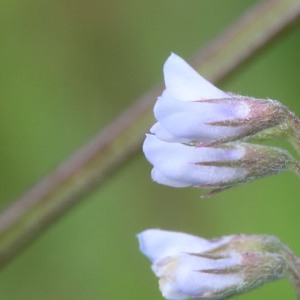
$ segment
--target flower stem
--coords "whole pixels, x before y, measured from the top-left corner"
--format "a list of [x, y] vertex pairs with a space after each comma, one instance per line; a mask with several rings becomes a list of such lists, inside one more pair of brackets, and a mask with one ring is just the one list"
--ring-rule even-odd
[[289, 280], [292, 284], [295, 290], [297, 298], [297, 300], [300, 300], [300, 260], [287, 246], [283, 245], [283, 247], [284, 255], [285, 255], [288, 266], [288, 278]]
[[[22, 196], [14, 202], [0, 214], [0, 266], [4, 265], [12, 259], [14, 255], [46, 229], [53, 221], [70, 209], [77, 202], [97, 187], [132, 156], [139, 151], [145, 133], [153, 122], [152, 115], [152, 107], [156, 97], [161, 91], [163, 87], [157, 87], [145, 95], [104, 130], [93, 140]], [[230, 27], [221, 35], [194, 57], [194, 66], [211, 81], [215, 82], [222, 79], [238, 67], [243, 62], [264, 46], [275, 36], [290, 24], [300, 13], [300, 2], [292, 0], [270, 0], [261, 2], [248, 12], [237, 22]]]
[[292, 113], [291, 113], [289, 121], [291, 129], [288, 135], [287, 136], [289, 140], [294, 147], [295, 149], [298, 153], [300, 156], [300, 120]]

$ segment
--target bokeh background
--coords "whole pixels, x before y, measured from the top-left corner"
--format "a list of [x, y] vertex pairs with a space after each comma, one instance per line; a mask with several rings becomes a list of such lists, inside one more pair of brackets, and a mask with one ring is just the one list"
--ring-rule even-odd
[[[54, 0], [50, 1], [26, 0], [2, 0], [0, 4], [0, 69], [1, 89], [0, 112], [0, 203], [2, 208], [91, 138], [143, 93], [162, 80], [162, 66], [171, 51], [187, 59], [258, 1], [251, 0], [203, 1], [155, 0], [149, 1], [127, 0]], [[0, 274], [0, 299], [86, 300], [97, 299], [162, 299], [155, 276], [151, 273], [149, 261], [139, 252], [135, 234], [147, 228], [159, 228], [182, 231], [209, 238], [235, 233], [264, 233], [276, 235], [300, 256], [299, 224], [300, 194], [299, 178], [288, 172], [227, 191], [208, 199], [199, 199], [202, 191], [195, 189], [174, 189], [154, 184], [150, 178], [150, 166], [140, 152], [137, 157], [111, 177], [101, 189], [85, 199], [8, 265]], [[297, 24], [219, 86], [223, 89], [247, 95], [278, 99], [300, 116], [299, 79], [300, 28]], [[237, 299], [293, 299], [294, 293], [289, 283], [282, 280], [265, 286]]]

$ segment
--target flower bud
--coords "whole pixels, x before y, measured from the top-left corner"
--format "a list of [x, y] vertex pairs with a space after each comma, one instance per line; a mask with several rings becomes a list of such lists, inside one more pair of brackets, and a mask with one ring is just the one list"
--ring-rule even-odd
[[299, 169], [299, 163], [292, 158], [287, 152], [281, 149], [277, 148], [246, 143], [229, 143], [216, 146], [202, 147], [177, 143], [170, 143], [160, 140], [155, 135], [147, 135], [143, 145], [143, 150], [146, 157], [153, 166], [152, 173], [152, 179], [158, 183], [174, 187], [185, 187], [192, 186], [202, 188], [214, 189], [215, 192], [269, 175], [273, 175], [288, 169], [294, 170]]
[[286, 275], [287, 269], [287, 265], [285, 257], [281, 253], [281, 244], [279, 240], [273, 237], [252, 235], [248, 236], [244, 235], [235, 235], [222, 237], [219, 239], [208, 240], [182, 233], [151, 229], [143, 232], [138, 235], [141, 252], [151, 260], [154, 273], [160, 278], [159, 283], [161, 292], [166, 299], [185, 299], [190, 298], [213, 299], [223, 299], [246, 292], [268, 282], [276, 280]]
[[164, 76], [166, 88], [161, 97], [158, 98], [154, 108], [154, 113], [158, 122], [150, 129], [151, 133], [155, 134], [159, 139], [171, 142], [176, 142], [189, 143], [193, 142], [201, 145], [216, 144], [248, 137], [268, 128], [273, 127], [284, 122], [288, 118], [289, 114], [288, 110], [277, 101], [247, 97], [226, 93], [218, 89], [205, 79], [193, 69], [182, 59], [175, 54], [171, 54], [165, 63], [164, 68]]

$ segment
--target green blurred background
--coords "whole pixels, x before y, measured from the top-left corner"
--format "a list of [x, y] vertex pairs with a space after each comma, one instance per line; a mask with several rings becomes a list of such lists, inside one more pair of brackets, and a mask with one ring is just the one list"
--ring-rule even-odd
[[[171, 51], [187, 59], [258, 1], [162, 0], [143, 1], [133, 0], [51, 0], [2, 0], [0, 4], [0, 24], [1, 44], [0, 48], [1, 84], [0, 119], [0, 161], [1, 167], [0, 199], [2, 208], [86, 142], [143, 93], [157, 83], [162, 83], [162, 66]], [[95, 299], [162, 299], [155, 276], [151, 273], [149, 261], [139, 252], [135, 234], [147, 228], [159, 228], [189, 232], [208, 238], [235, 233], [264, 233], [276, 235], [300, 256], [299, 221], [299, 179], [289, 172], [226, 191], [209, 199], [199, 199], [202, 191], [195, 189], [173, 189], [153, 183], [150, 178], [151, 167], [140, 152], [137, 157], [120, 170], [95, 193], [84, 200], [9, 264], [0, 274], [0, 299], [86, 300]], [[299, 77], [300, 29], [296, 25], [219, 86], [223, 89], [247, 95], [278, 99], [300, 116]], [[237, 299], [293, 299], [294, 293], [288, 282], [283, 280], [265, 286]]]

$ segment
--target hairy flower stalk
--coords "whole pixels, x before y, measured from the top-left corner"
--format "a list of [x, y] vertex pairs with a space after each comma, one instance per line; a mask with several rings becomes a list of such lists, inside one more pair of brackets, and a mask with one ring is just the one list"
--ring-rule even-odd
[[159, 285], [163, 296], [167, 299], [185, 299], [189, 298], [210, 299], [224, 299], [247, 292], [264, 284], [287, 276], [295, 286], [295, 274], [299, 274], [299, 259], [284, 245], [276, 237], [264, 235], [237, 235], [225, 236], [218, 239], [207, 240], [202, 238], [183, 233], [166, 231], [155, 229], [150, 229], [138, 234], [141, 252], [147, 256], [152, 263], [152, 269], [159, 279]]

